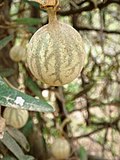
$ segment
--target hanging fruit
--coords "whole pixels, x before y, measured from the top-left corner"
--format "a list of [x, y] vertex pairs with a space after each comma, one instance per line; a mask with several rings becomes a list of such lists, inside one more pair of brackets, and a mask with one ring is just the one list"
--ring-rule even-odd
[[[49, 23], [39, 29], [38, 29], [32, 37], [27, 47], [28, 49], [27, 60], [28, 66], [33, 75], [39, 80], [40, 80], [49, 85], [54, 86], [58, 86], [63, 85], [69, 83], [79, 76], [81, 70], [82, 70], [84, 63], [85, 56], [83, 44], [82, 39], [79, 33], [72, 27], [71, 26], [64, 23], [59, 22], [57, 19], [56, 13], [58, 9], [58, 0], [51, 0], [47, 1], [47, 0], [41, 5], [48, 11]], [[41, 2], [41, 0], [36, 0], [37, 2]]]
[[20, 128], [22, 128], [27, 122], [29, 115], [27, 110], [23, 110], [12, 108], [5, 108], [4, 112], [3, 113], [3, 117], [5, 118], [6, 122], [6, 124], [19, 129]]
[[25, 47], [24, 47], [20, 45], [16, 45], [12, 47], [9, 54], [11, 59], [16, 62], [25, 61], [26, 59], [26, 51]]
[[62, 138], [57, 138], [54, 143], [53, 143], [51, 147], [51, 151], [53, 155], [57, 160], [68, 159], [70, 155], [70, 145], [66, 139]]

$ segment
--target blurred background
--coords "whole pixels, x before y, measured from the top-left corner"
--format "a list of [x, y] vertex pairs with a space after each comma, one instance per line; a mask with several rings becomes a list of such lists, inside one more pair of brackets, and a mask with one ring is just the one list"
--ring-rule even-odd
[[[69, 84], [59, 87], [54, 87], [48, 86], [37, 80], [33, 77], [28, 68], [26, 62], [26, 46], [34, 32], [44, 25], [48, 22], [48, 17], [46, 11], [40, 8], [39, 4], [35, 2], [26, 0], [0, 0], [0, 76], [4, 77], [11, 86], [17, 88], [25, 93], [37, 98], [44, 99], [56, 109], [54, 113], [47, 113], [29, 112], [29, 118], [26, 124], [18, 130], [22, 136], [26, 137], [27, 142], [23, 140], [22, 145], [20, 145], [20, 149], [26, 154], [31, 156], [38, 160], [56, 159], [51, 150], [54, 142], [59, 138], [64, 137], [70, 145], [71, 151], [67, 159], [72, 160], [120, 160], [120, 0], [60, 0], [60, 9], [58, 12], [58, 17], [59, 21], [66, 23], [74, 27], [82, 36], [86, 53], [86, 59], [84, 67], [79, 77]], [[16, 159], [15, 152], [11, 151], [9, 145], [4, 145], [0, 140], [0, 159]], [[15, 52], [24, 58], [17, 60], [11, 57], [10, 52]], [[31, 146], [28, 150], [22, 146], [27, 143]], [[58, 145], [55, 152], [59, 154], [60, 145]], [[62, 153], [65, 154], [65, 145], [64, 145]], [[4, 107], [2, 107], [2, 114], [4, 111]], [[16, 45], [18, 48], [13, 49]], [[13, 139], [15, 139], [15, 135], [13, 135]]]

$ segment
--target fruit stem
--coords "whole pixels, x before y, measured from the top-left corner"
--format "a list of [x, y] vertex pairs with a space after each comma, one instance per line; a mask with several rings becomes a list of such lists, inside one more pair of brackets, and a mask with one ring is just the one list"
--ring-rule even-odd
[[49, 23], [52, 23], [57, 21], [56, 9], [55, 11], [53, 8], [54, 7], [51, 7], [47, 8], [47, 10], [49, 19]]

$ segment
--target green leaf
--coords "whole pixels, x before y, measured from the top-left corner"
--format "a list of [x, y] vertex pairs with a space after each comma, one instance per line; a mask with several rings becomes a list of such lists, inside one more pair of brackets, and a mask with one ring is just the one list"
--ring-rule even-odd
[[37, 8], [41, 7], [40, 6], [39, 3], [35, 2], [31, 0], [32, 1], [28, 0], [22, 0], [25, 2]]
[[20, 144], [21, 147], [25, 149], [26, 152], [27, 150], [27, 153], [30, 149], [29, 143], [28, 142], [26, 138], [23, 134], [22, 132], [15, 128], [11, 127], [7, 127], [6, 129], [9, 134], [15, 139], [18, 144]]
[[88, 160], [87, 152], [83, 146], [81, 146], [77, 152], [80, 159], [81, 160]]
[[27, 138], [33, 130], [33, 121], [30, 117], [26, 125], [22, 128], [21, 129], [22, 132]]
[[1, 40], [0, 41], [0, 50], [8, 44], [14, 37], [15, 36], [11, 35], [6, 37]]
[[[28, 155], [25, 155], [21, 157], [21, 160], [34, 160], [36, 159], [32, 156]], [[5, 157], [1, 159], [3, 160], [17, 160], [17, 159], [11, 156], [7, 155], [8, 156], [3, 156]]]
[[37, 28], [33, 26], [28, 26], [27, 31], [33, 33], [35, 33], [37, 30]]
[[7, 155], [1, 160], [16, 160], [16, 158], [12, 157], [8, 155]]
[[15, 72], [15, 70], [11, 68], [0, 68], [0, 76], [4, 77], [8, 77], [14, 74]]
[[[4, 137], [1, 141], [16, 157], [20, 160], [34, 160], [35, 158], [29, 155], [25, 155], [20, 147], [16, 142], [9, 134], [8, 132], [5, 132]], [[5, 159], [3, 160], [17, 160], [14, 158], [9, 156], [7, 156], [3, 158]]]
[[34, 98], [35, 97], [30, 96], [15, 89], [11, 88], [5, 83], [1, 77], [0, 78], [0, 105], [4, 105], [3, 106], [16, 108], [29, 110], [33, 111], [44, 112], [52, 112], [54, 111], [53, 107], [50, 106], [46, 101]]
[[14, 21], [18, 24], [22, 24], [31, 26], [40, 24], [40, 19], [38, 18], [19, 18]]
[[24, 156], [24, 154], [22, 150], [13, 138], [12, 138], [6, 131], [2, 140], [1, 138], [1, 142], [15, 155], [19, 160], [23, 160], [20, 158]]
[[43, 99], [43, 97], [39, 87], [36, 82], [31, 79], [33, 78], [27, 77], [25, 80], [25, 86], [26, 86], [37, 96], [42, 99]]
[[35, 160], [35, 158], [34, 157], [29, 155], [24, 155], [26, 156], [21, 157], [21, 160]]

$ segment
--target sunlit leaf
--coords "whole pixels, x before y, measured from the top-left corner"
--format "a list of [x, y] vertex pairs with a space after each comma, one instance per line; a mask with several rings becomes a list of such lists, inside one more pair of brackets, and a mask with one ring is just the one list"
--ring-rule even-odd
[[15, 89], [11, 88], [5, 83], [1, 77], [0, 78], [0, 105], [4, 105], [3, 106], [16, 108], [29, 110], [33, 111], [44, 112], [51, 112], [55, 110], [45, 101], [38, 99], [35, 98], [31, 96], [25, 94]]

